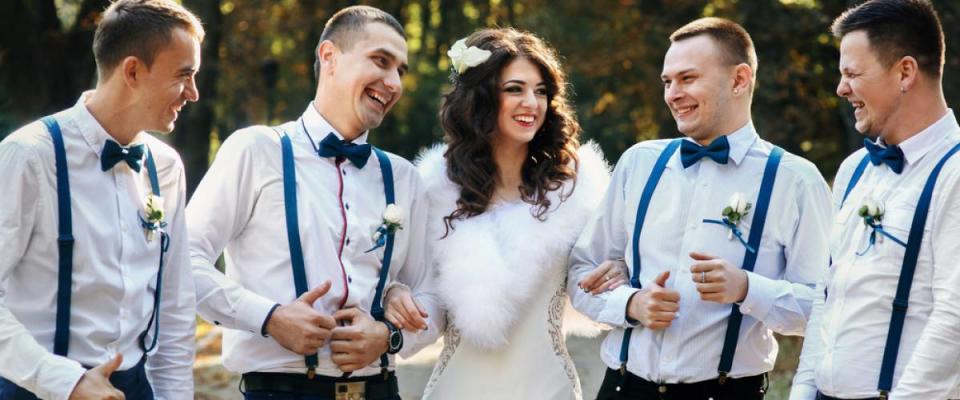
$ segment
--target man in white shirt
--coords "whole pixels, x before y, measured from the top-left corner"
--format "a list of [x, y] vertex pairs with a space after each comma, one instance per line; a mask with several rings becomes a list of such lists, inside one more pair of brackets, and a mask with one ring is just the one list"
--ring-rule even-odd
[[857, 131], [875, 137], [843, 162], [835, 178], [833, 205], [836, 215], [830, 237], [832, 264], [818, 289], [791, 395], [794, 400], [875, 398], [933, 400], [959, 397], [960, 360], [960, 267], [960, 157], [950, 157], [960, 141], [960, 126], [943, 98], [942, 81], [945, 43], [939, 19], [931, 3], [924, 0], [884, 0], [867, 2], [849, 10], [836, 19], [831, 30], [840, 41], [840, 81], [836, 91], [853, 105]]
[[196, 17], [177, 3], [166, 0], [118, 0], [105, 11], [95, 33], [93, 49], [99, 76], [95, 90], [84, 93], [73, 107], [18, 129], [0, 144], [0, 246], [0, 399], [153, 399], [192, 399], [193, 379], [195, 305], [184, 218], [185, 184], [183, 165], [175, 150], [144, 131], [170, 133], [181, 107], [198, 99], [194, 77], [200, 65], [200, 46], [205, 32]]
[[[572, 252], [567, 286], [576, 308], [596, 320], [616, 327], [602, 344], [601, 357], [608, 368], [597, 399], [763, 399], [767, 372], [772, 370], [778, 348], [771, 331], [798, 336], [805, 328], [815, 283], [828, 263], [826, 235], [830, 219], [829, 188], [812, 163], [783, 151], [759, 137], [751, 121], [750, 108], [755, 82], [756, 56], [749, 34], [736, 23], [715, 17], [696, 20], [674, 32], [663, 65], [664, 98], [685, 138], [648, 141], [636, 144], [621, 157], [600, 209], [587, 225]], [[575, 283], [606, 259], [625, 258], [631, 272], [631, 284], [594, 296], [576, 289]]]
[[[243, 389], [247, 397], [296, 398], [304, 394], [333, 399], [334, 395], [373, 400], [398, 398], [396, 379], [385, 353], [410, 352], [421, 346], [415, 334], [400, 331], [382, 319], [381, 294], [399, 281], [419, 292], [428, 276], [424, 254], [426, 206], [424, 188], [413, 165], [397, 156], [381, 153], [366, 143], [370, 129], [376, 128], [402, 94], [402, 76], [407, 70], [407, 48], [402, 27], [392, 16], [374, 7], [356, 6], [340, 10], [327, 23], [316, 51], [317, 93], [300, 118], [277, 127], [255, 126], [236, 131], [225, 141], [187, 208], [199, 315], [224, 328], [223, 365], [243, 375]], [[216, 270], [213, 264], [223, 252], [226, 264], [226, 275]], [[417, 299], [429, 310], [436, 302], [421, 295]], [[395, 206], [387, 213], [387, 202]]]

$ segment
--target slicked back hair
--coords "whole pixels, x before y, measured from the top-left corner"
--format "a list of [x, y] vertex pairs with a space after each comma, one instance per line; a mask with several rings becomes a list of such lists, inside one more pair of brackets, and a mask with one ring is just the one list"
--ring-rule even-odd
[[847, 10], [833, 22], [831, 29], [835, 37], [842, 39], [845, 35], [857, 31], [865, 31], [871, 47], [881, 64], [888, 68], [904, 57], [910, 56], [916, 59], [920, 70], [929, 75], [938, 78], [942, 76], [945, 56], [945, 40], [940, 20], [936, 11], [929, 0], [871, 0]]
[[105, 79], [126, 57], [135, 56], [149, 68], [152, 64], [158, 52], [170, 43], [174, 29], [184, 29], [202, 43], [205, 33], [198, 18], [180, 4], [170, 0], [118, 0], [110, 5], [105, 11], [94, 35], [93, 50], [100, 79]]
[[401, 24], [390, 14], [380, 9], [368, 6], [351, 6], [340, 10], [331, 17], [326, 23], [315, 51], [316, 57], [314, 65], [315, 76], [319, 79], [320, 71], [319, 47], [322, 42], [328, 40], [332, 42], [342, 51], [348, 51], [363, 34], [367, 25], [371, 23], [381, 23], [390, 27], [402, 37], [405, 37], [405, 32]]
[[673, 43], [703, 35], [711, 38], [718, 46], [721, 60], [725, 65], [734, 66], [741, 64], [747, 64], [752, 70], [754, 75], [751, 87], [755, 86], [756, 74], [758, 66], [757, 56], [752, 39], [747, 31], [737, 23], [727, 19], [712, 17], [707, 17], [695, 20], [674, 31], [670, 36], [670, 41]]

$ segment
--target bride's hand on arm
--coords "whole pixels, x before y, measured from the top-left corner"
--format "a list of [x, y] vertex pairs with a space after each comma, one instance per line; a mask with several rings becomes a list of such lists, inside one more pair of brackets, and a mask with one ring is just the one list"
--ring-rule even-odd
[[622, 260], [607, 260], [600, 264], [596, 269], [592, 271], [583, 278], [578, 285], [581, 289], [594, 295], [602, 293], [628, 283], [629, 279], [626, 263]]
[[428, 315], [421, 304], [415, 300], [409, 288], [402, 285], [397, 285], [389, 288], [384, 297], [385, 311], [385, 318], [399, 329], [410, 331], [415, 331], [427, 329], [426, 319]]

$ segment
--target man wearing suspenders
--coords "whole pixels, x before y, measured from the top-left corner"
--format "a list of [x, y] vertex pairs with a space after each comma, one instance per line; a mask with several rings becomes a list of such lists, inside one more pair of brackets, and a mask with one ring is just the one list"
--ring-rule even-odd
[[835, 218], [831, 235], [832, 264], [817, 294], [790, 399], [900, 399], [935, 400], [960, 397], [960, 296], [960, 158], [954, 154], [960, 149], [960, 126], [945, 101], [942, 86], [945, 42], [939, 19], [931, 3], [925, 0], [885, 0], [868, 2], [844, 12], [833, 24], [833, 34], [840, 39], [840, 81], [836, 92], [854, 107], [857, 131], [877, 138], [865, 140], [865, 147], [848, 157], [841, 165], [834, 183]]
[[[328, 20], [316, 51], [317, 95], [298, 119], [275, 127], [255, 126], [237, 131], [225, 141], [187, 208], [191, 238], [190, 248], [198, 298], [198, 310], [203, 318], [229, 329], [224, 332], [223, 363], [229, 369], [243, 374], [242, 389], [248, 398], [273, 398], [366, 399], [370, 400], [399, 399], [397, 381], [387, 355], [419, 348], [416, 335], [400, 331], [383, 319], [382, 296], [391, 286], [403, 282], [419, 292], [428, 276], [424, 255], [426, 204], [423, 186], [412, 163], [367, 145], [369, 130], [377, 127], [402, 93], [401, 79], [407, 68], [407, 48], [402, 28], [395, 18], [377, 8], [357, 6], [341, 10]], [[226, 275], [212, 265], [223, 252], [226, 264]], [[428, 308], [436, 303], [422, 296], [417, 299]]]
[[[803, 333], [813, 297], [814, 285], [828, 263], [826, 232], [830, 219], [829, 188], [813, 164], [760, 139], [751, 121], [750, 106], [755, 83], [756, 57], [750, 36], [739, 25], [724, 19], [706, 18], [692, 22], [673, 33], [663, 66], [664, 98], [685, 138], [647, 141], [635, 145], [620, 158], [602, 205], [584, 230], [572, 253], [568, 287], [575, 306], [592, 318], [615, 327], [603, 343], [601, 357], [608, 368], [597, 399], [763, 399], [767, 372], [772, 370], [778, 347], [771, 331], [794, 336]], [[631, 284], [596, 296], [577, 290], [575, 283], [606, 259], [624, 258], [629, 265]]]
[[167, 0], [118, 0], [105, 11], [95, 33], [93, 49], [99, 76], [95, 90], [84, 93], [73, 107], [23, 127], [0, 143], [0, 306], [0, 399], [183, 399], [192, 399], [195, 305], [185, 226], [185, 184], [183, 164], [175, 150], [144, 131], [170, 133], [181, 107], [198, 99], [194, 77], [200, 65], [200, 44], [205, 33], [196, 17], [178, 4]]

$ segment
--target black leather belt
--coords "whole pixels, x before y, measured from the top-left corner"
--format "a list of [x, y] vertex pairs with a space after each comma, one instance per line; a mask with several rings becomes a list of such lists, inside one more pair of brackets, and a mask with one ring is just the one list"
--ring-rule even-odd
[[399, 391], [397, 379], [395, 373], [391, 371], [386, 376], [379, 374], [363, 377], [356, 377], [344, 378], [323, 376], [319, 375], [310, 380], [305, 374], [271, 373], [256, 372], [242, 374], [242, 385], [245, 391], [261, 391], [280, 392], [313, 395], [335, 398], [338, 393], [352, 392], [362, 387], [363, 397], [367, 400], [376, 400], [392, 398], [397, 396]]
[[648, 381], [629, 372], [625, 376], [621, 375], [619, 370], [608, 369], [605, 381], [621, 382], [623, 387], [619, 390], [627, 394], [644, 394], [666, 396], [673, 398], [704, 398], [721, 393], [743, 393], [766, 390], [767, 381], [766, 374], [737, 378], [728, 378], [721, 384], [718, 378], [699, 382], [667, 384]]

